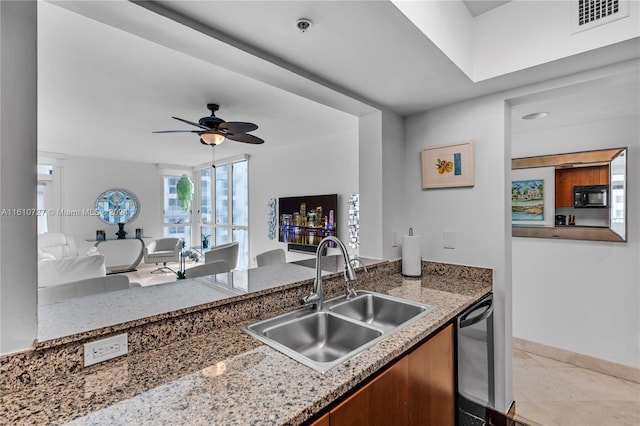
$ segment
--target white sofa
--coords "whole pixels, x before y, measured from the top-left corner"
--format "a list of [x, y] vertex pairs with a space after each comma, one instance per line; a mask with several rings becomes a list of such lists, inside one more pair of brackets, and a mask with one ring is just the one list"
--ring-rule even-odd
[[92, 246], [78, 247], [73, 238], [62, 233], [45, 233], [38, 235], [38, 252], [39, 258], [48, 259], [59, 259], [71, 257], [94, 255], [98, 254], [96, 247]]
[[61, 233], [47, 233], [38, 235], [38, 287], [47, 287], [75, 281], [98, 277], [106, 276], [105, 257], [99, 254], [95, 247], [78, 247], [72, 238]]

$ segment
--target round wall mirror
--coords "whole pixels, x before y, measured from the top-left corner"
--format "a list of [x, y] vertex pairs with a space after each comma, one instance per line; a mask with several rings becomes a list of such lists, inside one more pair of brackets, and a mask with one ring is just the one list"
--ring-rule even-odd
[[95, 208], [98, 213], [98, 217], [105, 223], [114, 225], [120, 223], [127, 223], [134, 220], [139, 212], [139, 203], [134, 194], [122, 189], [111, 189], [104, 192], [97, 197], [95, 204]]

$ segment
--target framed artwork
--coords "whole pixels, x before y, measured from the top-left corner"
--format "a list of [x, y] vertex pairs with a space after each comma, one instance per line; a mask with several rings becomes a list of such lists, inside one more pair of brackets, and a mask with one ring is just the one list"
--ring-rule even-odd
[[457, 143], [430, 147], [422, 150], [421, 164], [422, 166], [422, 189], [455, 187], [474, 186], [474, 154], [473, 141], [466, 141]]
[[531, 180], [524, 180], [512, 181], [512, 186], [511, 190], [512, 198], [512, 221], [531, 221], [540, 222], [544, 221], [544, 179], [533, 179]]
[[131, 192], [121, 189], [111, 189], [104, 192], [98, 196], [95, 202], [95, 209], [98, 213], [97, 217], [104, 222], [108, 224], [114, 224], [131, 222], [135, 219], [139, 212], [139, 203], [136, 197]]

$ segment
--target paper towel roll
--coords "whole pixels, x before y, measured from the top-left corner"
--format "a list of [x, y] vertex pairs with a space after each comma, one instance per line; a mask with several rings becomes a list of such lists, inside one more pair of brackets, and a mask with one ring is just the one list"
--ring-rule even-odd
[[413, 235], [403, 235], [402, 242], [402, 274], [406, 276], [421, 276], [421, 258], [420, 237]]

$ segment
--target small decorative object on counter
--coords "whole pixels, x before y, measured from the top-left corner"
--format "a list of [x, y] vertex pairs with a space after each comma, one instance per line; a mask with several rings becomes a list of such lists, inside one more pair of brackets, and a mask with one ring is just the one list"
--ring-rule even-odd
[[124, 223], [119, 223], [117, 224], [119, 228], [117, 233], [115, 234], [117, 237], [117, 239], [125, 239], [127, 234], [127, 233], [124, 229]]
[[143, 229], [141, 228], [136, 228], [135, 233], [135, 237], [139, 239], [142, 238], [143, 234]]
[[202, 249], [205, 249], [209, 247], [209, 243], [210, 235], [206, 234], [202, 234]]
[[104, 241], [106, 238], [106, 234], [104, 230], [96, 230], [96, 240], [99, 241]]

